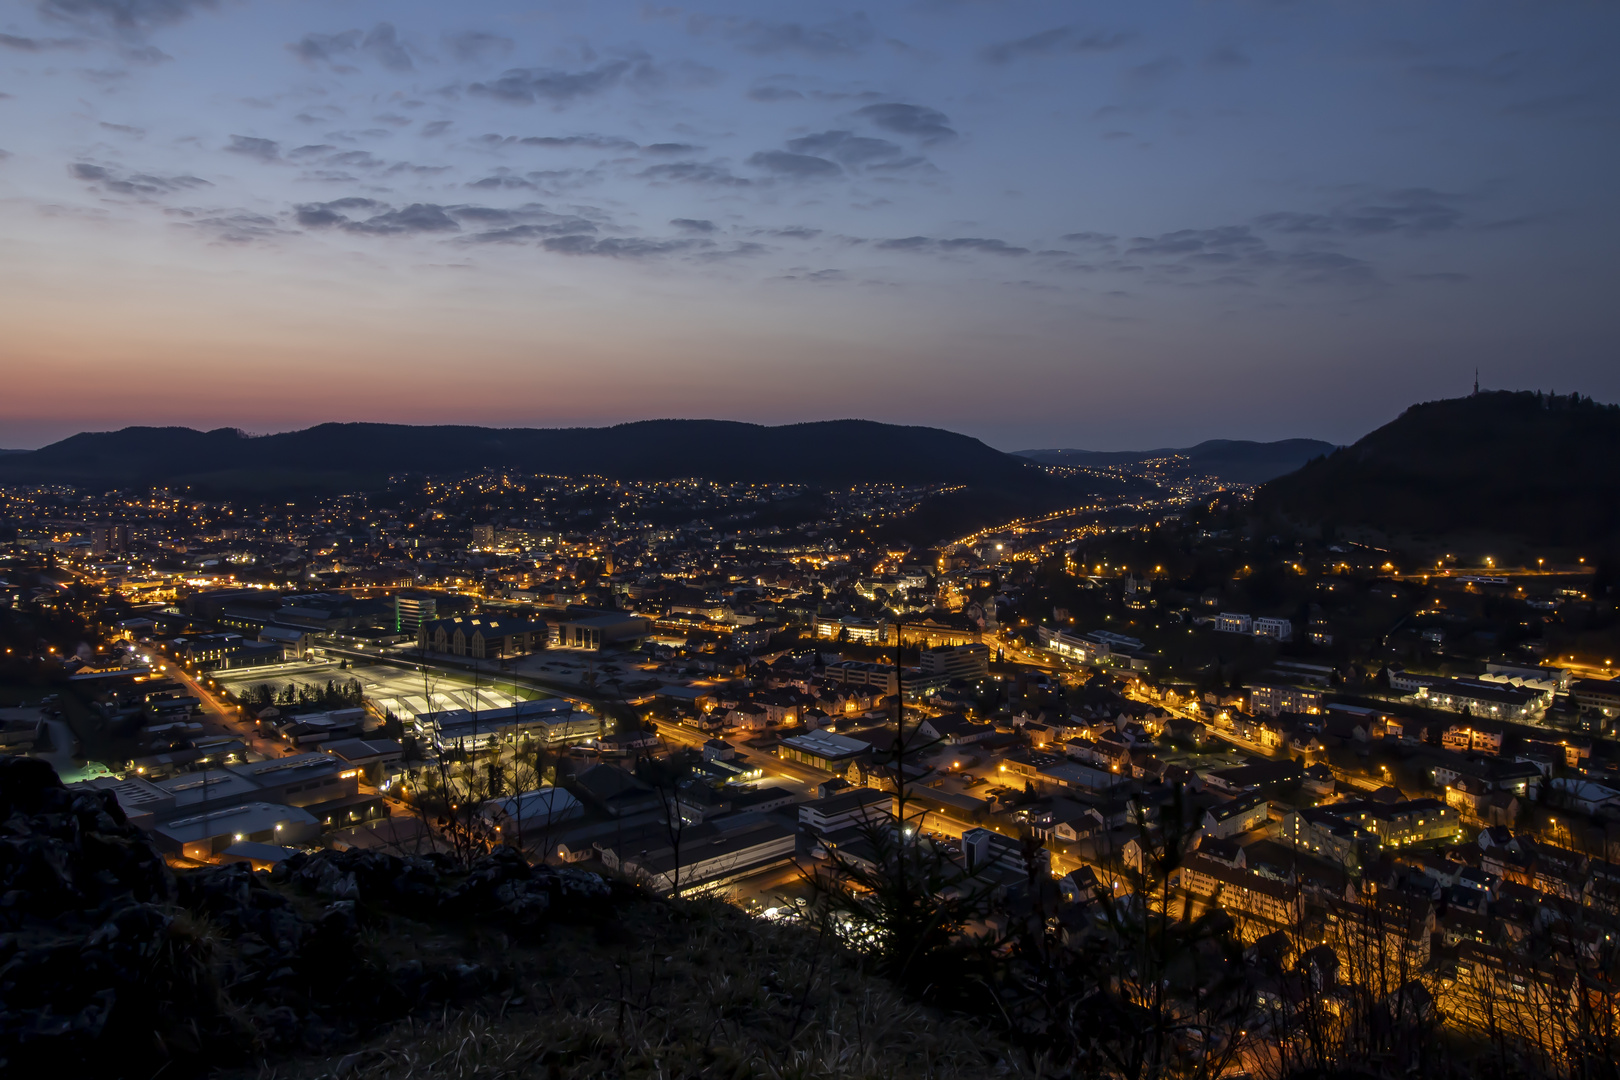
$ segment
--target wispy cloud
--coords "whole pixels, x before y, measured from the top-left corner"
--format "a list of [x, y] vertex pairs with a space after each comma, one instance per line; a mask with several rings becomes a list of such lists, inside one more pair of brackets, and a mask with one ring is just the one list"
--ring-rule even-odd
[[936, 238], [917, 235], [876, 241], [873, 245], [878, 250], [918, 253], [942, 253], [975, 252], [1007, 256], [1020, 256], [1030, 254], [1030, 249], [998, 239], [974, 237]]
[[1121, 32], [1087, 31], [1073, 25], [1062, 25], [1019, 38], [988, 45], [980, 51], [980, 57], [991, 64], [1006, 64], [1022, 58], [1063, 54], [1110, 52], [1122, 48], [1133, 40], [1134, 34]]
[[835, 162], [812, 155], [773, 150], [754, 153], [748, 159], [749, 164], [779, 176], [803, 179], [820, 179], [841, 176], [844, 172]]
[[788, 140], [786, 146], [795, 153], [820, 155], [835, 159], [847, 165], [861, 165], [881, 161], [891, 161], [905, 156], [906, 150], [889, 140], [859, 136], [847, 130], [830, 130]]
[[299, 59], [312, 64], [326, 64], [342, 68], [350, 57], [368, 56], [390, 71], [407, 72], [416, 69], [411, 53], [394, 24], [380, 21], [368, 32], [352, 29], [332, 34], [309, 33], [286, 47]]
[[481, 31], [469, 31], [443, 36], [444, 44], [453, 58], [464, 63], [479, 63], [509, 55], [515, 47], [514, 39], [498, 34]]
[[172, 194], [198, 188], [213, 186], [207, 180], [191, 175], [160, 175], [125, 171], [114, 167], [85, 162], [75, 162], [68, 167], [70, 175], [96, 189], [109, 194], [138, 197], [153, 197]]
[[651, 166], [635, 174], [640, 178], [655, 182], [706, 185], [730, 188], [750, 186], [753, 182], [750, 178], [735, 175], [727, 165], [721, 162], [682, 161]]
[[259, 213], [240, 209], [212, 210], [189, 208], [170, 208], [163, 212], [179, 226], [203, 234], [214, 240], [229, 244], [245, 244], [290, 234], [292, 230], [286, 228], [275, 218]]
[[858, 14], [818, 23], [731, 18], [696, 15], [688, 20], [688, 28], [699, 34], [716, 32], [744, 51], [758, 55], [792, 53], [821, 58], [855, 55], [865, 50], [876, 39], [876, 31], [865, 14]]
[[229, 144], [224, 148], [229, 152], [256, 158], [263, 161], [274, 161], [280, 159], [280, 146], [276, 141], [263, 138], [237, 135], [231, 135]]
[[530, 105], [547, 102], [558, 105], [599, 94], [617, 85], [631, 73], [635, 65], [629, 60], [616, 60], [590, 68], [575, 71], [547, 68], [521, 68], [509, 70], [496, 79], [486, 82], [474, 82], [468, 88], [470, 93], [513, 104]]
[[[398, 235], [459, 231], [460, 225], [441, 205], [417, 203], [398, 209], [384, 208], [374, 200], [363, 198], [348, 198], [325, 203], [307, 204], [297, 208], [297, 221], [307, 227], [338, 227], [351, 232], [375, 235]], [[366, 217], [349, 217], [349, 211], [366, 210]]]
[[1312, 213], [1274, 212], [1261, 215], [1255, 220], [1263, 227], [1281, 232], [1301, 234], [1366, 236], [1393, 233], [1416, 236], [1449, 231], [1461, 227], [1465, 220], [1461, 197], [1426, 188], [1404, 188], [1363, 196], [1328, 211]]
[[85, 48], [86, 42], [80, 38], [51, 38], [29, 37], [0, 33], [0, 47], [7, 48], [23, 52], [38, 53], [61, 50], [79, 50]]
[[942, 142], [957, 137], [957, 132], [949, 126], [948, 117], [938, 110], [916, 105], [900, 103], [881, 103], [864, 106], [854, 111], [856, 115], [887, 131], [917, 138], [926, 143]]
[[178, 23], [201, 11], [217, 9], [217, 0], [40, 0], [38, 8], [42, 16], [91, 28], [108, 30], [127, 35], [141, 34], [156, 28]]
[[542, 245], [546, 250], [567, 255], [589, 255], [616, 258], [644, 258], [691, 251], [706, 246], [709, 242], [689, 239], [597, 238], [586, 235], [567, 235], [544, 240]]
[[747, 93], [747, 97], [757, 102], [776, 102], [794, 100], [803, 100], [805, 95], [798, 90], [782, 86], [770, 84], [753, 86]]

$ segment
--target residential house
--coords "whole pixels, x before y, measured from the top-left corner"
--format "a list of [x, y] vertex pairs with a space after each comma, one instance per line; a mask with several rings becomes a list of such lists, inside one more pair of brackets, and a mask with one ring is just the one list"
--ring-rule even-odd
[[1249, 793], [1217, 804], [1206, 811], [1202, 819], [1200, 831], [1201, 835], [1214, 839], [1224, 839], [1240, 835], [1264, 825], [1269, 817], [1269, 801], [1260, 793]]

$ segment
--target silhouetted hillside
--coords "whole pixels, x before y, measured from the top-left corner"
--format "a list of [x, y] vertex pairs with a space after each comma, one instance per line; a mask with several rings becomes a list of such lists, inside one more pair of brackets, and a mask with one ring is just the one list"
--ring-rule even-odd
[[1137, 464], [1144, 461], [1175, 456], [1181, 457], [1189, 471], [1213, 476], [1232, 483], [1258, 484], [1293, 471], [1311, 459], [1332, 452], [1334, 444], [1312, 439], [1291, 439], [1272, 442], [1258, 442], [1242, 440], [1209, 440], [1188, 448], [1164, 448], [1142, 451], [1093, 451], [1074, 449], [1017, 450], [1016, 455], [1044, 464], [1089, 467]]
[[1302, 521], [1368, 526], [1392, 534], [1494, 533], [1540, 543], [1613, 545], [1620, 536], [1620, 406], [1598, 404], [1579, 396], [1550, 396], [1532, 392], [1490, 392], [1471, 397], [1419, 404], [1352, 445], [1265, 485], [1256, 495], [1256, 510]]
[[602, 428], [538, 429], [370, 424], [326, 424], [301, 431], [255, 437], [230, 429], [201, 432], [186, 428], [127, 428], [119, 431], [76, 435], [36, 451], [0, 458], [0, 481], [192, 485], [202, 489], [365, 486], [391, 474], [464, 471], [493, 468], [565, 475], [588, 474], [648, 480], [694, 477], [726, 481], [779, 482], [836, 485], [868, 482], [953, 483], [1020, 487], [1050, 483], [1038, 469], [967, 436], [938, 429], [843, 420], [770, 427], [717, 420], [655, 420]]

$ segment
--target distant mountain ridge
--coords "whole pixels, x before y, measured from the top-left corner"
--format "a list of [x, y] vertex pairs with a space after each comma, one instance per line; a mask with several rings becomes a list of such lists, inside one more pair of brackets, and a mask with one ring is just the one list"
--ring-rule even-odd
[[1368, 526], [1390, 534], [1446, 536], [1470, 533], [1491, 533], [1556, 545], [1592, 545], [1613, 550], [1620, 545], [1620, 406], [1600, 404], [1581, 396], [1498, 391], [1416, 405], [1355, 443], [1264, 485], [1256, 494], [1255, 511], [1305, 522]]
[[1042, 486], [1048, 478], [1022, 459], [994, 449], [974, 438], [936, 428], [891, 425], [861, 420], [839, 420], [775, 426], [716, 420], [652, 420], [599, 428], [543, 429], [331, 423], [293, 432], [251, 437], [231, 428], [204, 432], [182, 427], [133, 427], [111, 432], [82, 433], [34, 451], [0, 457], [0, 482], [43, 482], [174, 485], [191, 483], [204, 488], [361, 485], [391, 474], [470, 471], [489, 467], [565, 475], [595, 474], [620, 479], [664, 480], [689, 477], [738, 482], [774, 482], [828, 485], [877, 482], [922, 484], [951, 483], [1016, 487]]
[[1335, 444], [1313, 439], [1290, 439], [1271, 442], [1239, 440], [1208, 440], [1188, 448], [1164, 448], [1141, 451], [1094, 451], [1075, 449], [1020, 450], [1014, 454], [1042, 464], [1093, 467], [1136, 464], [1152, 459], [1179, 456], [1185, 458], [1190, 469], [1236, 483], [1258, 484], [1293, 471], [1312, 459], [1337, 450]]

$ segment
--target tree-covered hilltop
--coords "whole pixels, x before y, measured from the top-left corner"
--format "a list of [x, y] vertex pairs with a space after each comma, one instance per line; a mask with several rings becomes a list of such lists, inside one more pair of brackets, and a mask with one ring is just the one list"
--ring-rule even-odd
[[1620, 406], [1601, 404], [1583, 396], [1501, 391], [1420, 404], [1354, 443], [1263, 486], [1256, 496], [1255, 511], [1307, 523], [1370, 527], [1390, 535], [1492, 534], [1561, 547], [1612, 546], [1620, 535]]

